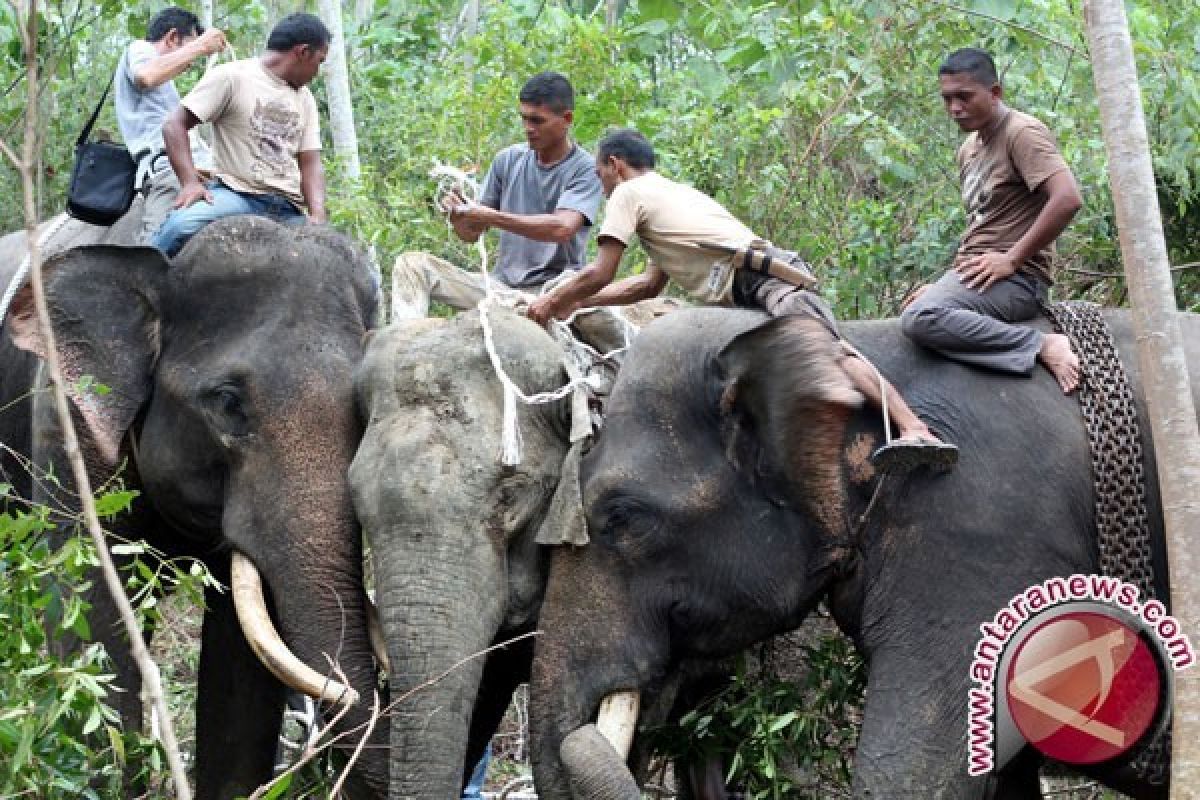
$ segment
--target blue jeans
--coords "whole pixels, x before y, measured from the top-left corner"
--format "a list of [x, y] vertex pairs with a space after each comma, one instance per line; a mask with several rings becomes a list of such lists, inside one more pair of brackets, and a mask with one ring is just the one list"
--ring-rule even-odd
[[266, 216], [282, 224], [297, 225], [305, 223], [306, 216], [284, 197], [272, 194], [253, 194], [237, 192], [215, 180], [206, 185], [214, 199], [212, 204], [202, 200], [185, 208], [172, 211], [150, 240], [150, 244], [170, 257], [174, 257], [182, 248], [187, 241], [205, 226], [218, 219], [239, 214], [252, 214]]
[[473, 800], [481, 797], [481, 793], [486, 775], [487, 770], [491, 757], [491, 743], [489, 742], [480, 760], [472, 773], [470, 781], [465, 788], [462, 796], [463, 800]]

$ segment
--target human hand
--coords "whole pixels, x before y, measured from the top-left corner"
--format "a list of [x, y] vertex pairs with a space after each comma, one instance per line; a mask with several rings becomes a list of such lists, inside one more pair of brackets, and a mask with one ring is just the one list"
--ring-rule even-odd
[[209, 28], [194, 41], [194, 46], [198, 49], [199, 53], [206, 56], [223, 51], [227, 45], [227, 41], [224, 32], [216, 28]]
[[455, 189], [449, 189], [437, 199], [437, 207], [444, 213], [452, 215], [461, 210], [465, 207], [473, 204], [465, 198], [459, 190]]
[[173, 205], [173, 209], [181, 209], [186, 208], [201, 200], [213, 205], [214, 201], [211, 193], [205, 185], [198, 181], [188, 181], [181, 189]]
[[984, 294], [994, 284], [1015, 274], [1018, 265], [1005, 253], [989, 252], [980, 255], [970, 256], [954, 268], [963, 284]]
[[561, 311], [554, 293], [541, 296], [532, 302], [526, 312], [526, 316], [539, 325], [544, 327], [552, 319], [559, 318]]

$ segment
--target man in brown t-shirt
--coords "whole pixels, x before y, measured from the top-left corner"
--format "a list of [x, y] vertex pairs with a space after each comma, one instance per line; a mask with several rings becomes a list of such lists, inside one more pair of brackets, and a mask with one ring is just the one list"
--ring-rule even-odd
[[957, 361], [1028, 376], [1039, 360], [1068, 394], [1079, 384], [1079, 362], [1066, 337], [1015, 324], [1035, 317], [1053, 279], [1053, 244], [1083, 204], [1072, 173], [1056, 148], [1053, 135], [1041, 121], [1006, 106], [992, 57], [985, 51], [969, 48], [953, 52], [939, 68], [940, 89], [948, 113], [968, 136], [956, 154], [968, 224], [951, 267], [936, 284], [923, 288], [909, 303], [902, 316], [903, 330], [913, 340]]

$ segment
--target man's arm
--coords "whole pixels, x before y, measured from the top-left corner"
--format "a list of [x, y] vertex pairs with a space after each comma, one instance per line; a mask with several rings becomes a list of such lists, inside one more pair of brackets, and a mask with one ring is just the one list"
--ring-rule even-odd
[[645, 270], [642, 274], [629, 277], [605, 287], [580, 302], [580, 307], [590, 307], [620, 305], [628, 305], [658, 296], [666, 286], [669, 277], [652, 261], [648, 261]]
[[[548, 214], [519, 214], [501, 211], [482, 204], [457, 199], [451, 209], [451, 222], [459, 236], [470, 243], [491, 226], [537, 241], [560, 243], [568, 242], [585, 224], [584, 214], [572, 209], [558, 209]], [[473, 232], [474, 238], [468, 238]]]
[[[626, 246], [621, 241], [611, 237], [604, 237], [600, 242], [597, 258], [569, 281], [534, 302], [527, 312], [529, 318], [543, 325], [552, 318], [564, 318], [583, 306], [626, 304], [657, 295], [665, 284], [665, 276], [650, 264], [645, 275], [632, 277], [611, 286]], [[657, 279], [653, 275], [661, 275], [661, 281]]]
[[180, 105], [168, 115], [162, 126], [162, 133], [164, 144], [169, 161], [181, 185], [181, 190], [173, 206], [175, 209], [185, 208], [202, 199], [211, 204], [213, 200], [211, 194], [202, 182], [193, 162], [188, 134], [189, 130], [199, 124], [200, 120], [184, 106]]
[[133, 78], [139, 90], [144, 91], [156, 88], [176, 77], [188, 68], [195, 59], [222, 51], [226, 45], [225, 35], [220, 29], [211, 28], [191, 42], [170, 53], [155, 57], [135, 68]]
[[1069, 224], [1082, 205], [1082, 198], [1070, 170], [1061, 170], [1045, 180], [1037, 190], [1047, 196], [1045, 205], [1027, 232], [1006, 253], [990, 252], [967, 258], [956, 269], [967, 287], [984, 292], [996, 282], [1015, 274], [1023, 263], [1056, 240]]
[[314, 223], [323, 223], [327, 221], [325, 205], [325, 183], [322, 163], [319, 150], [300, 151], [297, 155], [301, 176], [301, 192], [304, 198], [309, 214], [309, 222]]

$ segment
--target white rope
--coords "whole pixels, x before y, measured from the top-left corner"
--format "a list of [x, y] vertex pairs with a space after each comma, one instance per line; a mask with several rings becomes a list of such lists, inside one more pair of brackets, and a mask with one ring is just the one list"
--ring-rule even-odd
[[[2, 325], [15, 294], [24, 283], [31, 268], [31, 259], [30, 250], [26, 246], [26, 252], [24, 257], [0, 301], [0, 325]], [[60, 230], [69, 218], [64, 212], [51, 222], [37, 239], [39, 251], [43, 253], [45, 246], [52, 236]]]
[[[531, 406], [559, 401], [579, 389], [587, 389], [593, 392], [601, 388], [598, 378], [587, 375], [571, 380], [557, 390], [527, 394], [510, 378], [503, 366], [496, 349], [489, 313], [492, 306], [501, 304], [501, 299], [489, 276], [487, 251], [482, 235], [475, 243], [479, 254], [484, 297], [477, 305], [486, 350], [493, 368], [503, 387], [503, 403], [501, 463], [510, 467], [520, 463], [522, 455], [522, 441], [517, 415], [517, 401]], [[601, 360], [608, 359], [626, 350], [638, 328], [622, 314], [606, 308], [577, 309], [566, 321], [554, 320], [552, 335], [563, 345], [564, 339], [585, 350], [593, 358]], [[603, 354], [573, 336], [569, 325], [578, 315], [602, 311], [611, 314], [621, 322], [625, 346]], [[477, 183], [466, 173], [452, 166], [437, 164], [429, 175], [439, 181], [435, 196], [438, 200], [439, 210], [447, 215], [447, 225], [454, 210], [440, 207], [441, 198], [452, 189], [468, 202], [477, 202], [480, 189]]]

